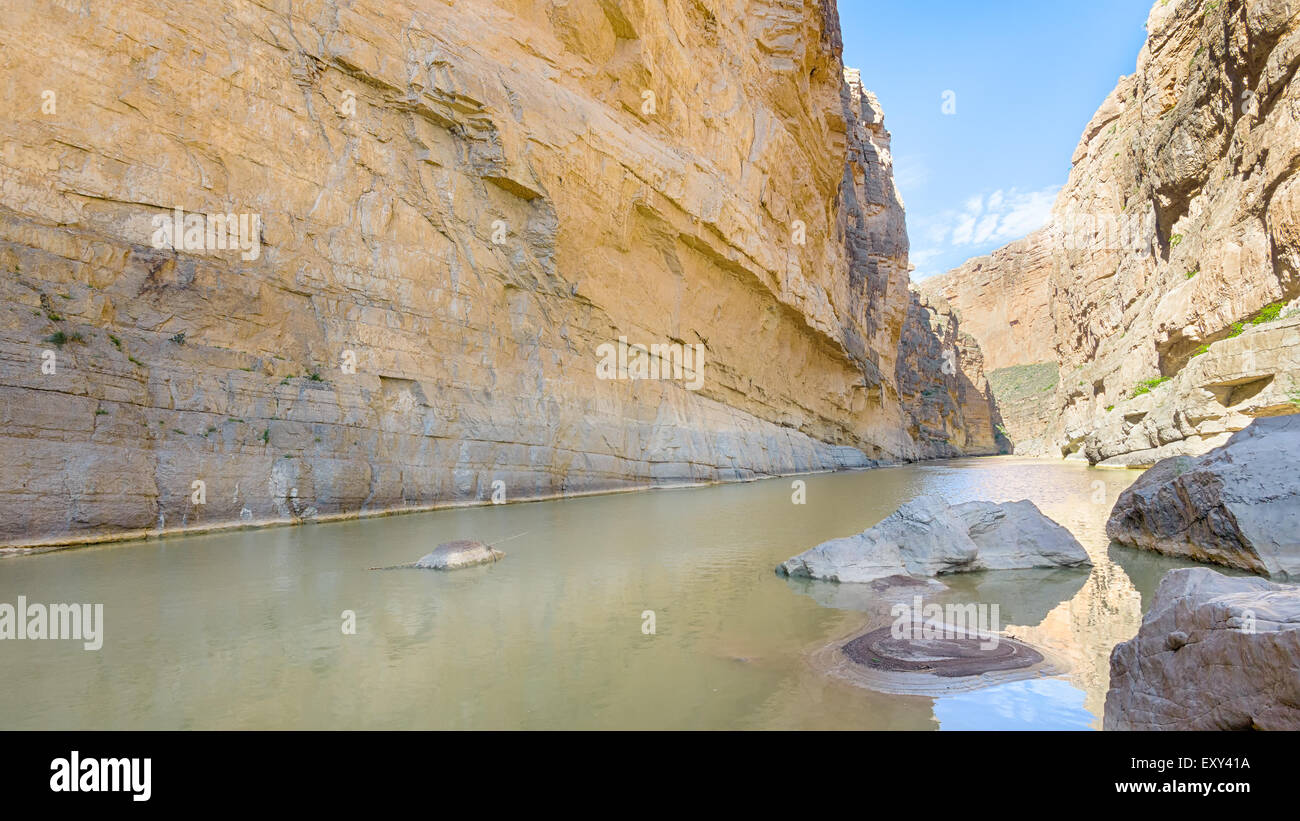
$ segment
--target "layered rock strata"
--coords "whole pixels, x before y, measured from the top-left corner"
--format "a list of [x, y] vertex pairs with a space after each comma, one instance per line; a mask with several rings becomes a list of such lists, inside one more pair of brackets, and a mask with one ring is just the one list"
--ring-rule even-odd
[[[742, 10], [716, 0], [641, 5], [615, 1], [423, 3], [401, 0], [242, 6], [211, 15], [182, 4], [126, 0], [113, 4], [31, 3], [7, 11], [0, 23], [4, 118], [0, 131], [0, 485], [0, 544], [32, 545], [219, 526], [760, 476], [946, 455], [985, 437], [982, 406], [919, 427], [897, 380], [908, 311], [907, 241], [880, 108], [853, 73], [844, 75], [836, 7], [828, 0], [755, 0]], [[669, 378], [638, 379], [638, 353], [603, 379], [598, 369], [604, 345], [651, 356]], [[915, 379], [947, 392], [947, 374], [922, 372]]]

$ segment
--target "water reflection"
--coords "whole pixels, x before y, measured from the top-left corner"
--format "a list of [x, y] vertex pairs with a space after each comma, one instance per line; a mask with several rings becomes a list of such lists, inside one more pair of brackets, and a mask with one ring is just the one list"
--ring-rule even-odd
[[[799, 588], [774, 574], [775, 564], [826, 539], [861, 531], [916, 494], [935, 491], [953, 501], [1029, 499], [1075, 533], [1098, 565], [1089, 573], [1024, 571], [945, 578], [954, 596], [997, 603], [1016, 636], [1050, 645], [1072, 664], [1062, 682], [1080, 691], [1094, 727], [1099, 725], [1110, 647], [1135, 633], [1144, 602], [1167, 559], [1111, 557], [1102, 527], [1114, 498], [1137, 474], [1005, 457], [806, 477], [807, 505], [791, 504], [791, 480], [446, 511], [335, 524], [197, 536], [0, 560], [0, 600], [103, 602], [105, 647], [93, 653], [59, 640], [0, 642], [0, 728], [826, 728], [932, 729], [948, 721], [932, 698], [875, 694], [819, 675], [807, 662], [808, 652], [862, 624], [862, 594], [848, 585]], [[450, 573], [366, 570], [415, 560], [440, 542], [464, 537], [491, 541], [520, 533], [498, 564]], [[1012, 692], [1020, 704], [1040, 699], [1040, 714], [1048, 716], [1047, 690], [1030, 684]], [[994, 727], [1019, 725], [975, 699]], [[356, 613], [357, 635], [341, 632], [342, 611]], [[646, 610], [655, 614], [655, 634], [641, 632]]]
[[937, 699], [933, 708], [941, 729], [948, 730], [1089, 730], [1093, 723], [1093, 714], [1085, 707], [1083, 691], [1060, 679], [1041, 679], [1005, 683], [979, 690]]

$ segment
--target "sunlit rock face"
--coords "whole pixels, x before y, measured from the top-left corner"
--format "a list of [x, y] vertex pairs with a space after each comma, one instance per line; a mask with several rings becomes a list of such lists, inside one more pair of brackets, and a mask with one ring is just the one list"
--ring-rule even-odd
[[[896, 381], [908, 296], [906, 234], [879, 104], [843, 66], [836, 8], [829, 0], [723, 0], [637, 4], [615, 0], [309, 3], [200, 13], [186, 3], [22, 3], [0, 19], [6, 117], [0, 124], [0, 420], [0, 542], [57, 542], [166, 529], [323, 517], [428, 505], [732, 479], [940, 455], [979, 439], [952, 413], [942, 434], [914, 424]], [[600, 377], [601, 346], [689, 349], [695, 366], [647, 379], [633, 360]]]
[[979, 340], [989, 370], [1054, 359], [1054, 323], [1048, 307], [1051, 298], [1049, 277], [1054, 263], [1047, 244], [1036, 234], [998, 249], [992, 255], [973, 258], [945, 274], [921, 280], [917, 285], [923, 292], [941, 297], [960, 315], [965, 330]]
[[[932, 282], [957, 308], [997, 368], [1003, 353], [1032, 336], [1021, 331], [1048, 321], [1061, 376], [1045, 437], [1052, 451], [1111, 465], [1145, 466], [1174, 453], [1204, 453], [1255, 417], [1300, 411], [1300, 364], [1295, 359], [1296, 332], [1286, 321], [1300, 295], [1300, 57], [1300, 5], [1292, 0], [1255, 0], [1233, 4], [1171, 0], [1153, 5], [1135, 74], [1120, 79], [1084, 131], [1048, 225], [1024, 239]], [[1042, 354], [1026, 346], [1022, 365]]]

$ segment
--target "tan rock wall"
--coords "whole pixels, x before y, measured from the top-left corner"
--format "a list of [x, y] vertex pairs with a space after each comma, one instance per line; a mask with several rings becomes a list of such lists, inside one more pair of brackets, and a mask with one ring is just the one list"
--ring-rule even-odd
[[[0, 540], [12, 543], [92, 538], [129, 531], [322, 516], [489, 499], [498, 480], [508, 499], [679, 482], [724, 480], [934, 455], [948, 444], [910, 436], [894, 375], [907, 304], [907, 243], [879, 107], [842, 68], [836, 7], [825, 0], [672, 0], [668, 3], [366, 0], [200, 8], [187, 2], [23, 3], [0, 17], [0, 101], [10, 115], [0, 122], [0, 463]], [[598, 349], [622, 336], [632, 344], [703, 345], [703, 382], [599, 380]], [[158, 248], [155, 220], [180, 210], [258, 217], [249, 251]]]
[[917, 284], [922, 291], [942, 298], [959, 314], [964, 329], [978, 340], [990, 370], [1054, 359], [1054, 322], [1050, 311], [1052, 259], [1047, 247], [1035, 235], [1008, 245], [988, 256], [976, 257], [945, 274], [925, 279]]

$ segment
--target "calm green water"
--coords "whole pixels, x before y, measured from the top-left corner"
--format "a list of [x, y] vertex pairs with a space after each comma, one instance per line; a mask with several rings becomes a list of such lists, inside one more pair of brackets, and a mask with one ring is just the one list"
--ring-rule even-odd
[[[791, 479], [417, 514], [364, 521], [191, 537], [0, 559], [0, 602], [98, 602], [104, 605], [104, 644], [92, 653], [73, 641], [0, 641], [0, 728], [948, 728], [1099, 728], [1110, 648], [1133, 635], [1161, 573], [1182, 563], [1107, 545], [1102, 527], [1115, 498], [1138, 474], [1003, 456], [807, 477], [807, 504], [791, 504]], [[865, 592], [853, 585], [784, 580], [773, 573], [775, 564], [824, 540], [863, 530], [923, 491], [955, 501], [1031, 499], [1079, 538], [1097, 562], [1093, 571], [1013, 571], [945, 577], [955, 599], [998, 604], [1009, 632], [1050, 648], [1071, 664], [1065, 676], [1007, 684], [945, 698], [882, 695], [827, 678], [810, 667], [807, 654], [862, 624]], [[464, 537], [491, 541], [526, 532], [503, 546], [508, 558], [494, 565], [448, 573], [408, 570], [373, 572], [365, 568], [413, 561], [443, 541]], [[356, 612], [356, 635], [343, 634], [341, 615]], [[654, 611], [655, 634], [643, 634], [643, 611]]]

